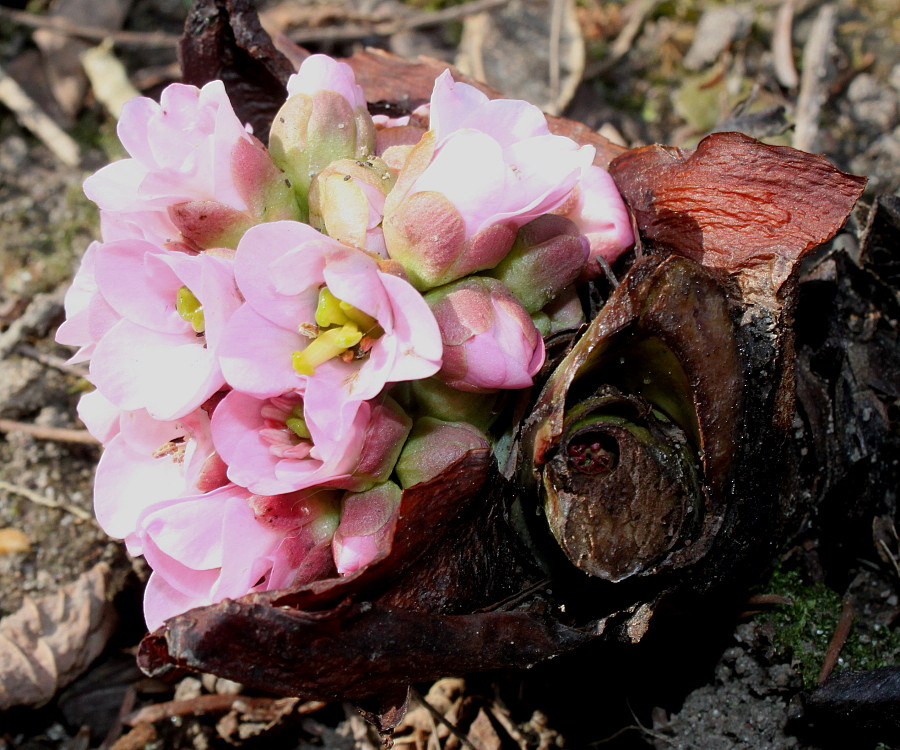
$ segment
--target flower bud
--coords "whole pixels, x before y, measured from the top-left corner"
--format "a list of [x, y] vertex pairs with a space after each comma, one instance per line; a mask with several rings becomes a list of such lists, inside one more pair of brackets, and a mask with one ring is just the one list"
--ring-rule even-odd
[[409, 435], [412, 425], [412, 421], [394, 400], [386, 396], [373, 400], [370, 421], [362, 441], [364, 446], [359, 461], [348, 483], [339, 485], [345, 488], [359, 490], [367, 488], [374, 484], [386, 481], [393, 471], [404, 443]]
[[376, 157], [371, 157], [365, 161], [341, 159], [332, 163], [312, 179], [309, 192], [309, 223], [313, 226], [341, 243], [368, 250], [386, 257], [385, 245], [381, 225], [385, 198], [395, 183], [393, 173], [382, 160]]
[[319, 487], [286, 494], [272, 496], [250, 495], [249, 505], [257, 521], [285, 535], [274, 556], [272, 568], [265, 586], [266, 591], [309, 582], [333, 574], [334, 569], [331, 551], [332, 538], [340, 520], [339, 501], [340, 492], [325, 490]]
[[398, 460], [396, 467], [396, 473], [404, 489], [430, 480], [436, 477], [470, 451], [486, 450], [490, 448], [490, 443], [486, 435], [473, 425], [462, 422], [447, 422], [430, 417], [424, 417], [417, 420]]
[[412, 381], [407, 384], [410, 396], [414, 402], [418, 413], [447, 421], [456, 421], [467, 422], [485, 431], [497, 416], [498, 394], [494, 393], [487, 394], [466, 392], [449, 386], [433, 377]]
[[595, 165], [590, 165], [583, 169], [581, 177], [567, 202], [554, 211], [573, 220], [589, 241], [590, 255], [579, 280], [583, 282], [603, 274], [602, 262], [612, 263], [634, 243], [634, 235], [628, 210], [613, 180], [607, 171]]
[[545, 335], [551, 335], [563, 331], [576, 329], [585, 323], [584, 311], [575, 286], [572, 286], [565, 290], [540, 312], [548, 318], [549, 328]]
[[560, 216], [545, 215], [523, 226], [519, 231], [511, 251], [488, 275], [501, 280], [529, 313], [535, 313], [546, 306], [579, 277], [588, 258], [589, 246], [585, 237], [581, 235], [574, 223]]
[[344, 158], [363, 159], [374, 152], [374, 125], [366, 107], [365, 100], [349, 66], [321, 55], [313, 55], [305, 61], [297, 74], [291, 77], [288, 84], [289, 97], [274, 119], [270, 133], [269, 149], [274, 162], [286, 172], [303, 207], [307, 206], [308, 191], [312, 178], [333, 161]]
[[336, 567], [339, 574], [346, 575], [366, 566], [386, 553], [392, 539], [402, 495], [401, 489], [394, 482], [384, 482], [364, 492], [349, 492], [342, 499], [341, 521], [333, 537], [332, 548]]
[[443, 366], [436, 376], [451, 387], [472, 392], [489, 392], [494, 390], [523, 388], [531, 385], [533, 376], [543, 364], [544, 354], [543, 340], [528, 313], [499, 280], [483, 277], [469, 277], [432, 291], [425, 296], [441, 331], [443, 347]]

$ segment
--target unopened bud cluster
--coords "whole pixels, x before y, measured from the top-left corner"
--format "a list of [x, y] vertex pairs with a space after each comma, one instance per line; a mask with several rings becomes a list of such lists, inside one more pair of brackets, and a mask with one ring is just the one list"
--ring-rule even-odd
[[466, 453], [488, 454], [504, 391], [529, 387], [544, 361], [544, 336], [582, 323], [575, 283], [595, 275], [599, 256], [610, 262], [633, 242], [626, 210], [608, 174], [592, 164], [594, 149], [549, 133], [544, 116], [527, 102], [492, 99], [445, 73], [437, 78], [430, 104], [410, 121], [372, 118], [349, 66], [316, 54], [290, 79], [266, 148], [237, 120], [222, 83], [168, 86], [158, 103], [141, 97], [125, 106], [118, 134], [131, 157], [109, 165], [86, 180], [85, 192], [100, 207], [102, 240], [89, 246], [66, 300], [67, 318], [56, 338], [79, 349], [72, 361], [89, 361], [94, 391], [82, 397], [78, 413], [105, 448], [96, 475], [95, 506], [100, 525], [153, 567], [144, 600], [149, 628], [182, 611], [255, 592], [296, 586], [329, 576], [354, 574], [388, 555], [405, 488], [435, 480]]

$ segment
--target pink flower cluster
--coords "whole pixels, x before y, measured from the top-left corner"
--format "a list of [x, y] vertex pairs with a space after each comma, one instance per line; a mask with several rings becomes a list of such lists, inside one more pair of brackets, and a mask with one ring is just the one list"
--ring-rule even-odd
[[79, 416], [105, 447], [96, 474], [95, 509], [102, 527], [151, 564], [144, 611], [150, 628], [189, 608], [359, 570], [388, 550], [404, 487], [433, 478], [462, 451], [490, 446], [483, 406], [496, 404], [496, 392], [530, 386], [544, 359], [543, 335], [581, 322], [573, 284], [590, 276], [596, 256], [612, 260], [633, 242], [626, 210], [607, 173], [592, 165], [593, 149], [550, 134], [542, 113], [525, 102], [493, 99], [445, 74], [437, 78], [429, 110], [400, 121], [373, 120], [349, 66], [313, 55], [291, 79], [267, 149], [239, 122], [220, 81], [199, 88], [175, 84], [164, 90], [160, 104], [140, 97], [125, 106], [118, 134], [131, 157], [103, 168], [85, 182], [85, 193], [100, 206], [102, 240], [89, 246], [69, 293], [57, 341], [79, 348], [72, 361], [88, 361], [95, 390], [81, 398]]

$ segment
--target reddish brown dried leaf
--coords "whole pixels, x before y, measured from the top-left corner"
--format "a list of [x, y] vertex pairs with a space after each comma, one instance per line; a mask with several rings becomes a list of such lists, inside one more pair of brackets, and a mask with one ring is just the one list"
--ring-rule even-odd
[[272, 119], [286, 97], [285, 85], [294, 68], [288, 59], [276, 49], [270, 37], [262, 28], [252, 0], [196, 0], [186, 21], [185, 30], [179, 45], [179, 54], [185, 82], [200, 86], [214, 79], [223, 80], [238, 117], [253, 126], [255, 135], [265, 142]]
[[49, 700], [59, 688], [71, 682], [100, 654], [116, 625], [115, 613], [107, 596], [110, 568], [101, 563], [52, 595], [35, 600], [26, 598], [18, 611], [0, 621], [0, 710], [19, 705], [39, 705]]
[[783, 147], [767, 145], [739, 133], [718, 133], [703, 139], [694, 153], [663, 146], [650, 146], [632, 150], [614, 160], [609, 169], [634, 215], [643, 240], [706, 265], [737, 274], [744, 290], [778, 290], [803, 254], [832, 237], [842, 225], [866, 184], [865, 178], [842, 173], [822, 157]]
[[394, 694], [411, 682], [435, 679], [444, 675], [505, 667], [526, 667], [587, 642], [591, 636], [549, 620], [521, 612], [498, 612], [460, 616], [422, 614], [364, 602], [322, 611], [302, 611], [242, 600], [194, 610], [171, 621], [165, 629], [143, 640], [140, 656], [144, 668], [154, 673], [172, 662], [190, 669], [205, 670], [280, 694], [325, 699], [357, 700], [376, 695]]

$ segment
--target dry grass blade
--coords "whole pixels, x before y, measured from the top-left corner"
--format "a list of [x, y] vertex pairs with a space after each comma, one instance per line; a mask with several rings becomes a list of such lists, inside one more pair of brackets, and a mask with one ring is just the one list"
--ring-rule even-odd
[[28, 488], [19, 486], [0, 479], [0, 490], [15, 494], [41, 506], [65, 511], [78, 518], [84, 521], [92, 521], [93, 517], [90, 513], [78, 507], [52, 500]]
[[15, 431], [22, 432], [36, 438], [61, 442], [70, 442], [94, 445], [100, 444], [87, 430], [64, 428], [48, 427], [6, 419], [0, 419], [0, 432], [11, 432]]
[[818, 139], [820, 114], [828, 96], [829, 82], [833, 74], [833, 67], [830, 63], [830, 51], [834, 41], [837, 11], [834, 4], [822, 6], [815, 20], [803, 53], [803, 71], [796, 109], [793, 147], [802, 151], [814, 151]]
[[36, 105], [13, 78], [0, 67], [0, 101], [15, 114], [19, 122], [43, 142], [64, 165], [73, 167], [78, 165], [81, 159], [80, 150], [76, 142]]
[[27, 597], [18, 611], [0, 621], [0, 711], [18, 705], [41, 705], [50, 699], [58, 689], [73, 681], [102, 651], [116, 625], [115, 611], [107, 597], [110, 575], [108, 565], [100, 563], [52, 595], [34, 600]]
[[61, 18], [43, 16], [0, 6], [0, 18], [5, 18], [23, 26], [41, 29], [49, 29], [61, 34], [92, 41], [100, 42], [108, 38], [121, 45], [156, 48], [173, 48], [178, 44], [179, 35], [162, 32], [112, 31], [103, 28], [75, 23]]
[[774, 26], [772, 40], [772, 56], [774, 72], [782, 86], [789, 89], [795, 88], [799, 82], [799, 77], [794, 63], [793, 54], [792, 33], [794, 9], [793, 0], [785, 0], [780, 6], [777, 13]]

